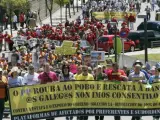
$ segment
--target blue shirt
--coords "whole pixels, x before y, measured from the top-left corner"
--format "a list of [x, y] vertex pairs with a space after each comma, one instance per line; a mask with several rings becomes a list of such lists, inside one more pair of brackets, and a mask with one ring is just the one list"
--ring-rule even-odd
[[8, 79], [8, 83], [9, 87], [16, 87], [24, 85], [24, 78], [20, 76], [19, 76], [15, 78], [9, 77]]
[[152, 83], [160, 82], [159, 79], [160, 81], [160, 75], [158, 76], [152, 75], [149, 79], [149, 84], [154, 84]]

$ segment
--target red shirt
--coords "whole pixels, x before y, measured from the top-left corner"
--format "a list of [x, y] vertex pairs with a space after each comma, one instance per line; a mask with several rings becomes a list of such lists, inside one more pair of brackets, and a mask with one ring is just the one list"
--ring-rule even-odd
[[112, 18], [111, 22], [116, 22], [117, 24], [117, 20], [114, 18]]
[[24, 16], [25, 15], [21, 14], [20, 13], [19, 22], [24, 22]]
[[130, 15], [128, 19], [129, 22], [135, 22], [135, 17], [132, 15]]
[[47, 73], [43, 72], [39, 74], [38, 78], [40, 79], [42, 85], [43, 84], [49, 83], [54, 81], [58, 81], [58, 79], [56, 75], [56, 73], [49, 71], [51, 72]]
[[0, 44], [2, 42], [4, 37], [3, 34], [0, 34]]
[[108, 72], [108, 80], [115, 80], [122, 81], [124, 80], [120, 77], [121, 75], [126, 76], [126, 75], [124, 71], [119, 69], [118, 72], [113, 72], [115, 71], [111, 70]]

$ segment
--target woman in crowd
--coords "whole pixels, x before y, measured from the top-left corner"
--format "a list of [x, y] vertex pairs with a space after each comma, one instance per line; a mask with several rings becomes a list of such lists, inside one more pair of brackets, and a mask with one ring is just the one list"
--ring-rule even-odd
[[[64, 64], [62, 67], [62, 74], [60, 76], [60, 81], [67, 81], [74, 80], [74, 74], [71, 72], [70, 71], [69, 65], [68, 64]], [[72, 120], [73, 118], [73, 116], [68, 116], [67, 115], [66, 120]]]
[[19, 72], [20, 72], [18, 68], [19, 67], [14, 67], [10, 70], [12, 71], [9, 73], [8, 83], [9, 87], [15, 87], [24, 85], [24, 78], [20, 76], [19, 77]]

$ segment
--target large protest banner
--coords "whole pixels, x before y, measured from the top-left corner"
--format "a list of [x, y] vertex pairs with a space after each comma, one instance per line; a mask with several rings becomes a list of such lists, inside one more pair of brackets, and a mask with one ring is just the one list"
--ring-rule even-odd
[[126, 82], [116, 83], [118, 82], [96, 81], [71, 81], [69, 82], [55, 82], [57, 83], [39, 85], [19, 87], [15, 88], [10, 88], [9, 91], [10, 98], [11, 114], [12, 120], [27, 120], [53, 117], [64, 116], [88, 115], [144, 115], [142, 116], [149, 115], [160, 115], [160, 84], [158, 83], [154, 84], [150, 89], [147, 85], [138, 83]]
[[[110, 20], [114, 17], [115, 18], [119, 21], [123, 21], [125, 19], [125, 15], [128, 14], [129, 17], [130, 13], [131, 12], [116, 12], [110, 11], [107, 11], [103, 12], [93, 12], [93, 15], [96, 19], [105, 20], [103, 19]], [[132, 12], [132, 13], [136, 18], [136, 12]]]

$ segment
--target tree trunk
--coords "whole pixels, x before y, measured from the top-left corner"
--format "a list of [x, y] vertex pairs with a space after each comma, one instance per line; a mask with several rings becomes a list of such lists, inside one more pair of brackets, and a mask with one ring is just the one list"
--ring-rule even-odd
[[83, 5], [83, 0], [81, 0], [81, 9]]
[[60, 5], [60, 12], [61, 24], [62, 22], [62, 5]]
[[13, 35], [12, 32], [12, 9], [10, 7], [9, 11], [10, 9], [9, 13], [10, 11], [10, 29], [11, 35]]
[[70, 6], [70, 2], [68, 8], [69, 6], [69, 17], [71, 18]]
[[78, 0], [76, 0], [77, 4], [76, 2], [77, 8], [77, 13], [78, 11]]
[[47, 11], [47, 5], [45, 1], [45, 16], [47, 17], [48, 16]]
[[74, 0], [73, 1], [73, 13], [75, 16], [75, 11]]
[[40, 9], [40, 0], [39, 3], [38, 14], [40, 25], [41, 27], [42, 23], [42, 22], [40, 14], [41, 10]]
[[49, 10], [50, 18], [50, 23], [52, 27], [52, 10]]
[[67, 6], [69, 5], [66, 5], [65, 10], [65, 16], [67, 22]]

